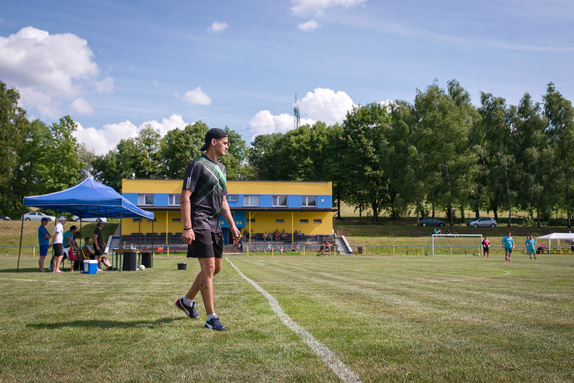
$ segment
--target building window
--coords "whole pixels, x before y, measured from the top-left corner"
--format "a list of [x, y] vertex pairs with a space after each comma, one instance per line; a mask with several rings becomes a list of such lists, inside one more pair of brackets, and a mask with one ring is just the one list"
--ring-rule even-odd
[[254, 223], [257, 221], [253, 218], [247, 220], [249, 221], [247, 222]]
[[229, 202], [238, 202], [239, 200], [239, 195], [233, 194], [227, 194], [226, 196], [226, 200]]
[[147, 222], [157, 222], [157, 219], [153, 218], [155, 219], [147, 219]]
[[175, 223], [179, 223], [181, 222], [181, 218], [172, 218], [172, 222]]
[[244, 206], [257, 207], [259, 206], [259, 195], [245, 195], [244, 198]]
[[276, 223], [284, 223], [284, 219], [276, 219]]
[[154, 194], [139, 194], [138, 197], [138, 206], [154, 206], [155, 196]]
[[287, 200], [287, 196], [273, 196], [273, 207], [287, 207], [288, 205]]
[[320, 224], [322, 223], [322, 219], [314, 219], [313, 223], [314, 222], [316, 224]]
[[309, 223], [309, 220], [307, 219], [300, 219], [300, 223], [304, 223], [305, 224]]
[[169, 194], [169, 198], [168, 203], [169, 206], [180, 206], [180, 194]]
[[302, 206], [305, 207], [317, 207], [317, 196], [303, 196], [302, 199]]
[[133, 222], [142, 222], [142, 219], [140, 218], [135, 218], [134, 217]]

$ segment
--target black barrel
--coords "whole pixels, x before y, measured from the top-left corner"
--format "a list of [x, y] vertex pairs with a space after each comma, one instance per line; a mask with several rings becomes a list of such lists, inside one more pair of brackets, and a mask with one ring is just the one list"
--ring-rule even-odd
[[136, 271], [137, 267], [137, 253], [133, 251], [128, 251], [130, 252], [124, 252], [123, 255], [123, 263], [122, 270], [125, 271]]
[[147, 268], [152, 268], [153, 266], [153, 253], [149, 252], [143, 252], [141, 253], [142, 259], [142, 265], [143, 265]]

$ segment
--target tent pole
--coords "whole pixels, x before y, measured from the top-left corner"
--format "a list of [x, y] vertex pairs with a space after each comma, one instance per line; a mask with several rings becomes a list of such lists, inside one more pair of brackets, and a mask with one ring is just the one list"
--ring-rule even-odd
[[23, 205], [23, 210], [21, 218], [21, 228], [20, 239], [19, 250], [17, 266], [17, 272], [19, 272], [20, 257], [21, 253], [22, 239], [23, 233], [24, 215], [25, 214], [24, 212], [25, 210]]
[[[122, 243], [122, 232], [123, 212], [123, 199], [120, 204], [120, 239], [119, 243], [120, 247], [120, 250], [121, 252], [123, 248]], [[115, 262], [117, 263], [116, 266], [121, 273], [122, 270], [122, 265], [119, 264], [119, 262]], [[120, 257], [123, 261], [123, 254], [122, 252]]]

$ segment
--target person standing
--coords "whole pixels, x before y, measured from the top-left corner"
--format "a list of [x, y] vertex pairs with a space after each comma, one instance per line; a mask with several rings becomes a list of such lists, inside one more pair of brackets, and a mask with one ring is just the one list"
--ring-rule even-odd
[[221, 129], [210, 129], [205, 136], [205, 142], [201, 149], [206, 153], [191, 162], [188, 167], [184, 178], [180, 201], [183, 226], [182, 239], [188, 246], [188, 257], [197, 258], [200, 266], [200, 270], [186, 295], [176, 301], [175, 305], [191, 318], [199, 317], [196, 308], [195, 297], [200, 291], [207, 315], [207, 319], [204, 327], [212, 330], [223, 331], [228, 330], [221, 323], [214, 309], [213, 277], [221, 271], [222, 265], [223, 242], [219, 216], [223, 215], [230, 227], [230, 231], [234, 238], [239, 237], [240, 233], [235, 224], [225, 197], [226, 191], [226, 167], [217, 160], [224, 155], [229, 148], [227, 133]]
[[512, 252], [514, 248], [515, 247], [513, 238], [511, 236], [511, 232], [508, 232], [506, 236], [502, 238], [502, 247], [504, 248], [505, 252], [505, 261], [511, 261], [511, 258]]
[[63, 238], [64, 229], [63, 228], [66, 222], [66, 216], [59, 216], [59, 222], [55, 226], [52, 237], [52, 244], [54, 253], [54, 257], [52, 263], [52, 273], [61, 273], [60, 266], [64, 255]]
[[525, 243], [527, 251], [527, 252], [529, 255], [529, 256], [531, 260], [533, 255], [535, 260], [536, 260], [536, 253], [535, 248], [536, 242], [533, 238], [532, 236], [528, 236]]
[[482, 242], [483, 250], [483, 257], [486, 255], [487, 258], [489, 258], [489, 254], [490, 242], [486, 236]]
[[94, 238], [94, 258], [97, 262], [98, 271], [102, 271], [100, 264], [101, 258], [104, 253], [105, 248], [105, 244], [103, 228], [104, 224], [103, 220], [98, 218], [96, 222], [96, 228], [94, 231], [93, 240]]
[[[64, 236], [63, 244], [65, 253], [68, 248], [68, 258], [71, 263], [70, 271], [73, 272], [74, 268], [74, 264], [77, 262], [80, 252], [79, 246], [75, 239], [78, 235], [76, 226], [72, 225], [68, 231], [64, 232], [63, 236]], [[72, 253], [70, 256], [70, 252]]]
[[41, 224], [38, 229], [39, 253], [39, 266], [40, 272], [44, 272], [44, 262], [47, 255], [50, 244], [50, 240], [51, 236], [46, 228], [48, 221], [45, 217], [41, 219]]

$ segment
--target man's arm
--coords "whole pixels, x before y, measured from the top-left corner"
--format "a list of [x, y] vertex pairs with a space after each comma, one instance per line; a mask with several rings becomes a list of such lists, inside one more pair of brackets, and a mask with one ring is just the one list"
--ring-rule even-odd
[[192, 227], [191, 218], [191, 208], [190, 199], [192, 191], [187, 189], [183, 189], [180, 196], [180, 208], [182, 217], [183, 225], [182, 238], [185, 244], [190, 245], [193, 240], [195, 240], [195, 234]]
[[226, 199], [224, 196], [222, 204], [222, 215], [229, 225], [232, 232], [234, 238], [238, 238], [240, 236], [240, 232], [236, 226]]

